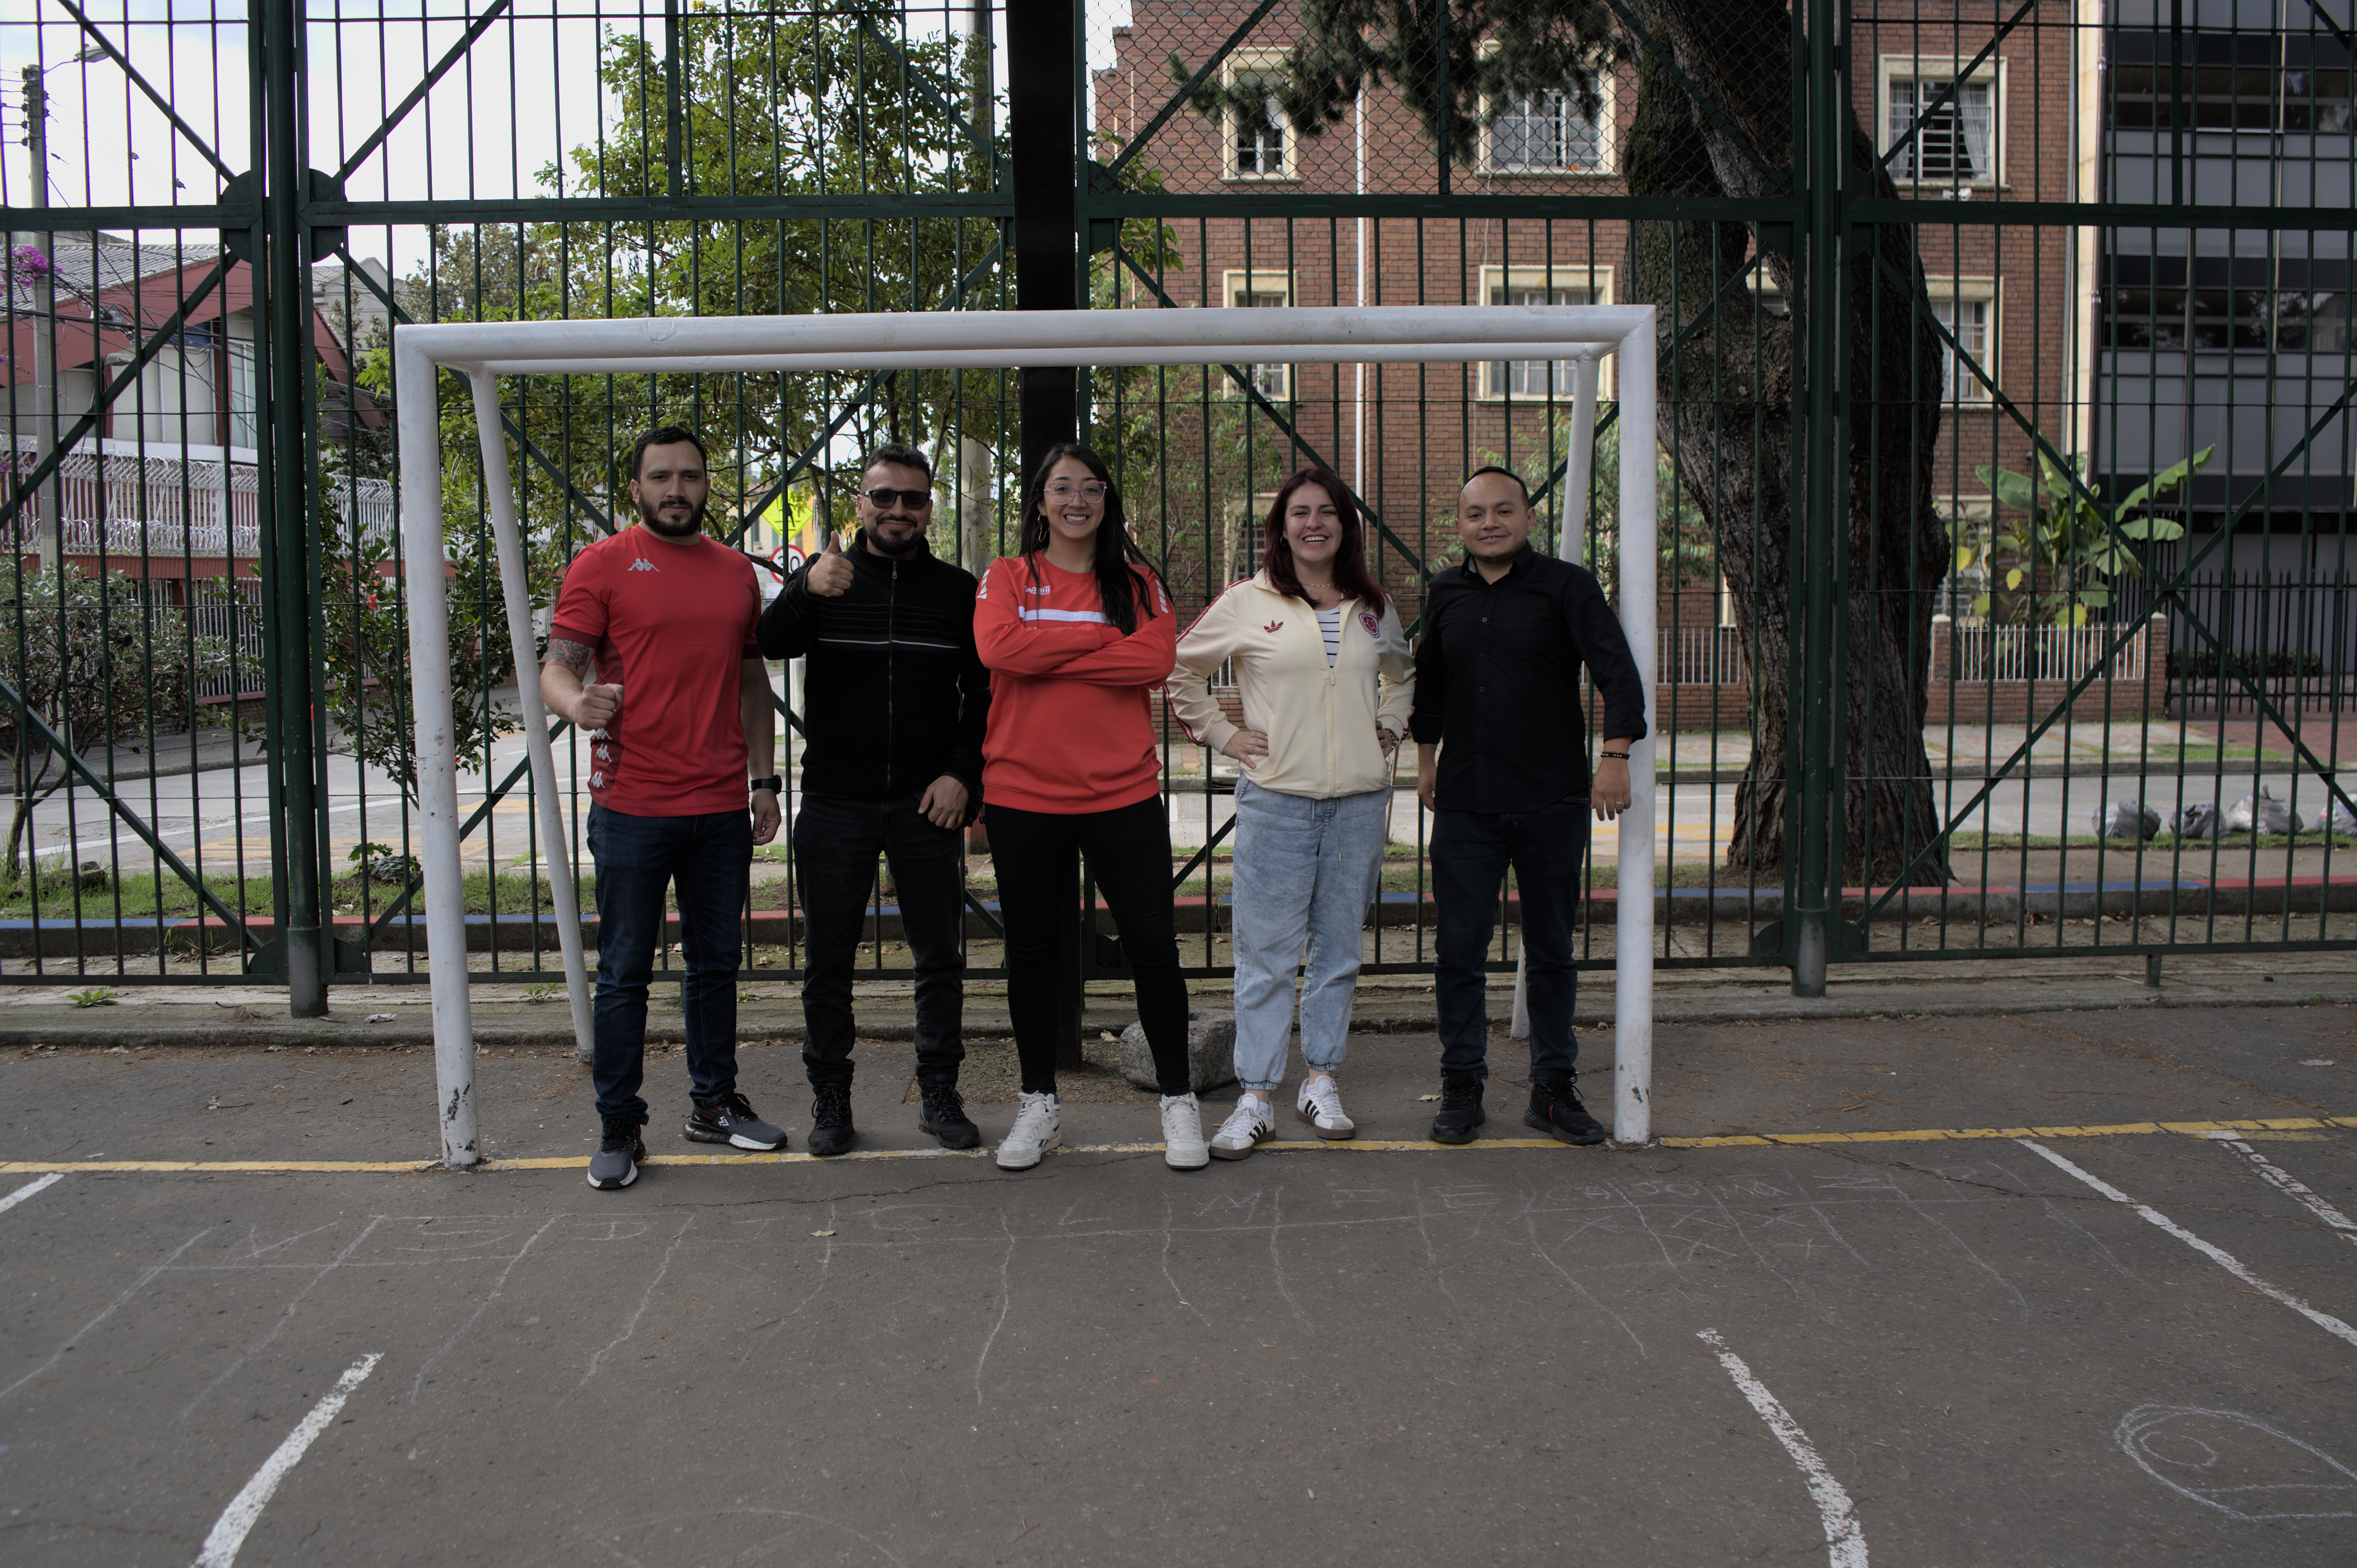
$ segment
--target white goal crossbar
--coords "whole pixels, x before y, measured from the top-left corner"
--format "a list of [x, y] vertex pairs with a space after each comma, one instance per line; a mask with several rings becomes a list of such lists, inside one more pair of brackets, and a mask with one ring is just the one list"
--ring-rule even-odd
[[[1596, 416], [1600, 355], [1618, 356], [1620, 618], [1642, 677], [1650, 727], [1655, 687], [1655, 313], [1652, 306], [1393, 306], [1389, 307], [931, 313], [433, 324], [393, 330], [399, 463], [439, 1133], [445, 1164], [457, 1168], [479, 1164], [449, 654], [436, 368], [451, 368], [470, 379], [513, 658], [576, 1040], [586, 1053], [592, 1038], [590, 1000], [574, 881], [537, 668], [516, 501], [497, 404], [497, 377], [518, 374], [795, 372], [1086, 365], [1200, 365], [1227, 362], [1394, 363], [1570, 359], [1576, 366], [1572, 459], [1559, 510], [1565, 553], [1575, 559], [1585, 531], [1588, 446]], [[1624, 1145], [1651, 1140], [1655, 744], [1650, 736], [1631, 749], [1632, 807], [1619, 818], [1614, 1135]]]

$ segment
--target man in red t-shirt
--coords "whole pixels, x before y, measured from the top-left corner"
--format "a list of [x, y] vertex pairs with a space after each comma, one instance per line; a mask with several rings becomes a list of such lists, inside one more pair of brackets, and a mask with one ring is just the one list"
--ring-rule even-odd
[[735, 1033], [742, 910], [754, 844], [769, 843], [780, 824], [780, 779], [774, 776], [771, 686], [753, 636], [761, 606], [751, 562], [702, 532], [710, 487], [703, 445], [690, 431], [669, 425], [643, 434], [631, 448], [630, 491], [640, 523], [582, 549], [566, 569], [540, 673], [543, 700], [589, 739], [593, 800], [588, 829], [599, 929], [592, 1065], [603, 1135], [587, 1173], [592, 1187], [617, 1189], [635, 1181], [649, 1111], [640, 1094], [647, 994], [668, 891], [675, 886], [683, 955], [686, 1049], [694, 1105], [683, 1130], [690, 1140], [763, 1151], [785, 1147], [786, 1133], [760, 1119], [736, 1088]]

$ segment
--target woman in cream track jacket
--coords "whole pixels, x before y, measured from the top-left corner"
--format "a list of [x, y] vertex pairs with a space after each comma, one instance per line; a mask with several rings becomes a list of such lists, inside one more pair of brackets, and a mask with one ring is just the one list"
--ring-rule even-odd
[[[1352, 1136], [1335, 1078], [1344, 1058], [1365, 914], [1378, 889], [1397, 744], [1406, 729], [1413, 694], [1413, 662], [1394, 607], [1369, 571], [1363, 529], [1348, 489], [1332, 473], [1304, 468], [1279, 489], [1268, 516], [1263, 571], [1228, 588], [1181, 639], [1168, 691], [1172, 709], [1197, 742], [1239, 760], [1232, 886], [1237, 1076], [1245, 1092], [1210, 1144], [1214, 1157], [1243, 1158], [1274, 1133], [1273, 1094], [1282, 1084], [1296, 1008], [1293, 979], [1297, 962], [1306, 968], [1297, 1004], [1305, 1071], [1296, 1111], [1323, 1139]], [[1231, 660], [1241, 687], [1244, 725], [1230, 723], [1209, 690], [1210, 675]]]

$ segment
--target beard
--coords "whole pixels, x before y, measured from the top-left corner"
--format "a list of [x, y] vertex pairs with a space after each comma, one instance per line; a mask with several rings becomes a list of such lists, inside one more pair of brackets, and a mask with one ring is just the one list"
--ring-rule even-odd
[[700, 532], [709, 504], [708, 500], [695, 505], [683, 521], [676, 523], [642, 502], [637, 503], [641, 522], [652, 532], [672, 538], [686, 538]]
[[[924, 541], [926, 534], [924, 522], [904, 514], [893, 513], [877, 519], [865, 527], [869, 546], [880, 553], [898, 558], [912, 554]], [[883, 532], [888, 528], [893, 531], [890, 534]]]

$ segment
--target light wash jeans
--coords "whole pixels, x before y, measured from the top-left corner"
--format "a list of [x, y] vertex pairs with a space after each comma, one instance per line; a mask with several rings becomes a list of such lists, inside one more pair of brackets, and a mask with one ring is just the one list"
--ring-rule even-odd
[[1379, 885], [1389, 789], [1319, 800], [1262, 789], [1244, 778], [1236, 786], [1232, 893], [1235, 1017], [1234, 1069], [1244, 1088], [1273, 1091], [1283, 1080], [1295, 1010], [1296, 965], [1305, 969], [1297, 1006], [1304, 1059], [1312, 1070], [1334, 1071], [1343, 1062], [1357, 974], [1362, 964], [1362, 924]]

